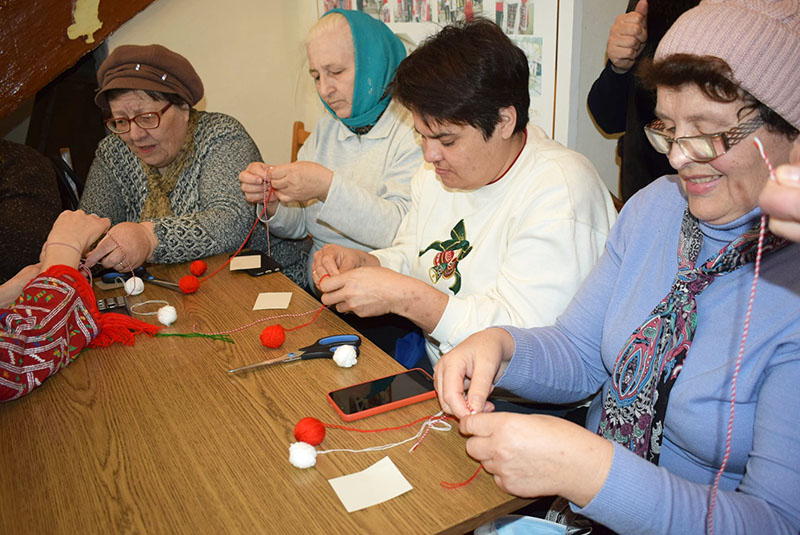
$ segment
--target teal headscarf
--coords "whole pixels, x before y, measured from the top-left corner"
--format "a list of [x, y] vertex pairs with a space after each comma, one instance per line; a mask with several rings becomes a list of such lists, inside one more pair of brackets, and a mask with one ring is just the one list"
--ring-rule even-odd
[[[386, 88], [393, 78], [397, 67], [406, 55], [405, 47], [397, 36], [382, 22], [363, 12], [351, 10], [333, 9], [323, 14], [340, 13], [346, 17], [352, 33], [355, 53], [355, 77], [351, 116], [340, 121], [352, 130], [357, 128], [374, 125], [391, 101], [391, 95], [383, 96]], [[327, 110], [336, 118], [335, 113], [324, 100], [320, 97]]]

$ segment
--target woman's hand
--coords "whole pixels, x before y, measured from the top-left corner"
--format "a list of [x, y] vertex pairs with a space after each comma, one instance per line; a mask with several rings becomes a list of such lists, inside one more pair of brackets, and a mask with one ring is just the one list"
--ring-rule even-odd
[[607, 55], [612, 64], [614, 71], [621, 74], [628, 71], [641, 53], [647, 40], [647, 17], [648, 7], [647, 0], [639, 0], [634, 11], [618, 16], [611, 28], [607, 46]]
[[101, 218], [93, 214], [87, 214], [81, 210], [75, 211], [64, 211], [58, 217], [52, 227], [40, 256], [42, 272], [54, 265], [60, 264], [67, 265], [77, 268], [83, 255], [89, 248], [96, 241], [108, 230], [111, 221], [107, 218]]
[[312, 276], [314, 284], [319, 288], [319, 282], [323, 276], [327, 275], [334, 276], [339, 274], [359, 267], [368, 266], [380, 266], [379, 261], [374, 256], [362, 251], [333, 244], [327, 244], [314, 254], [312, 266]]
[[30, 281], [41, 273], [41, 264], [33, 264], [23, 268], [15, 275], [0, 286], [0, 308], [7, 308], [19, 297], [25, 287]]
[[[490, 328], [473, 334], [440, 359], [434, 370], [434, 383], [442, 410], [459, 418], [463, 418], [471, 413], [489, 411], [493, 410], [493, 406], [487, 399], [493, 389], [493, 385], [502, 375], [514, 351], [514, 340], [506, 330], [498, 328]], [[465, 397], [467, 386], [469, 390]]]
[[501, 490], [517, 496], [528, 497], [559, 495], [581, 507], [587, 505], [602, 487], [610, 470], [613, 458], [613, 446], [611, 442], [569, 421], [551, 416], [537, 415], [525, 415], [501, 412], [467, 415], [461, 418], [459, 428], [462, 434], [469, 436], [466, 447], [467, 453], [482, 464], [485, 470], [494, 476], [495, 482]]
[[153, 223], [149, 221], [139, 223], [129, 222], [119, 223], [110, 229], [106, 236], [89, 254], [86, 259], [87, 266], [91, 267], [99, 262], [105, 267], [119, 270], [131, 270], [143, 264], [153, 253], [158, 244], [154, 231]]
[[318, 287], [323, 293], [320, 301], [329, 306], [335, 306], [339, 312], [353, 312], [362, 317], [372, 317], [390, 313], [405, 317], [417, 325], [425, 332], [432, 332], [440, 320], [448, 302], [448, 296], [426, 283], [384, 267], [374, 266], [355, 269], [322, 279], [315, 276]]
[[759, 201], [764, 211], [770, 214], [769, 227], [775, 234], [782, 236], [793, 241], [800, 241], [800, 164], [782, 165], [776, 169], [776, 181], [768, 181], [761, 194]]
[[291, 163], [272, 167], [269, 172], [269, 178], [278, 198], [282, 203], [295, 202], [303, 202], [316, 199], [324, 202], [327, 197], [333, 177], [333, 171], [317, 163], [306, 161], [298, 161]]
[[371, 317], [396, 312], [395, 307], [398, 297], [398, 288], [403, 286], [407, 277], [387, 268], [375, 267], [363, 267], [327, 277], [318, 283], [318, 287], [323, 293], [321, 300], [323, 304], [333, 307], [340, 312], [352, 312], [361, 317]]
[[[269, 171], [273, 167], [261, 162], [251, 162], [246, 169], [239, 174], [240, 186], [244, 194], [247, 201], [253, 203], [263, 203], [265, 194], [269, 195], [270, 182], [269, 175]], [[275, 212], [279, 203], [277, 196], [273, 193], [269, 201], [267, 208], [267, 214], [270, 218]]]

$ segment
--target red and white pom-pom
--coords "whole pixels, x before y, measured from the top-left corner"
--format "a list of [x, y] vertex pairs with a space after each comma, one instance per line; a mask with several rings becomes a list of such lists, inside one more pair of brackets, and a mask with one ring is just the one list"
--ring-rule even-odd
[[312, 467], [315, 465], [317, 452], [315, 447], [310, 444], [302, 442], [291, 443], [289, 450], [289, 461], [295, 467], [303, 469]]
[[191, 263], [189, 269], [191, 274], [198, 277], [204, 274], [207, 269], [207, 265], [204, 261], [200, 260], [196, 260]]
[[354, 366], [357, 362], [357, 356], [358, 354], [355, 346], [349, 345], [344, 345], [336, 348], [334, 352], [333, 359], [337, 365], [344, 368], [348, 368]]

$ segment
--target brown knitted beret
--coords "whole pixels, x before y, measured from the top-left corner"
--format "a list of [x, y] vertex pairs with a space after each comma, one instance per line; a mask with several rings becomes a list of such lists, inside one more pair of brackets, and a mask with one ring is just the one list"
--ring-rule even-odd
[[132, 45], [118, 46], [103, 62], [97, 72], [97, 77], [99, 89], [95, 97], [96, 104], [102, 108], [107, 109], [108, 105], [105, 92], [111, 89], [154, 90], [166, 93], [175, 93], [192, 106], [199, 102], [204, 92], [202, 81], [189, 61], [184, 57], [160, 45], [155, 44], [146, 46]]

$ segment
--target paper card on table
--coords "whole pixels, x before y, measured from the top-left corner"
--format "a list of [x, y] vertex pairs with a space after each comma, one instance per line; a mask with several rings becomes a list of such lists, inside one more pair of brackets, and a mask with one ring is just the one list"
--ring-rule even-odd
[[261, 267], [261, 255], [250, 255], [252, 256], [236, 257], [232, 258], [229, 267], [231, 271], [236, 270], [240, 270], [257, 268]]
[[252, 310], [279, 309], [287, 309], [290, 303], [292, 296], [292, 292], [265, 292], [259, 294]]
[[348, 512], [354, 512], [389, 500], [411, 490], [413, 488], [388, 456], [362, 471], [348, 475], [328, 480], [334, 490]]

